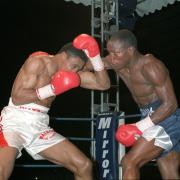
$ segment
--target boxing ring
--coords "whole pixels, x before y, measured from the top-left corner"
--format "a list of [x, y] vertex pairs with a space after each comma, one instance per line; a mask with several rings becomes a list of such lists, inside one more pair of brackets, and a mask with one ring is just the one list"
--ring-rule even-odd
[[[139, 118], [142, 116], [139, 114], [127, 115], [123, 112], [119, 111], [110, 111], [106, 112], [100, 113], [95, 117], [93, 111], [91, 118], [69, 118], [51, 117], [51, 119], [59, 123], [63, 123], [70, 122], [74, 123], [78, 122], [82, 123], [80, 129], [83, 129], [84, 123], [88, 123], [90, 128], [89, 132], [90, 132], [88, 137], [84, 137], [70, 136], [66, 138], [75, 143], [75, 142], [88, 143], [88, 152], [93, 162], [97, 163], [98, 178], [101, 180], [121, 180], [122, 176], [121, 159], [125, 155], [126, 151], [125, 147], [122, 145], [117, 143], [115, 139], [115, 134], [116, 130], [120, 124], [124, 124], [127, 119], [135, 118]], [[139, 16], [143, 16], [153, 12], [157, 9], [160, 10], [163, 6], [167, 6], [167, 4], [176, 2], [172, 0], [167, 1], [161, 0], [158, 5], [162, 7], [154, 7], [154, 0], [148, 1], [144, 0], [140, 0], [136, 10]], [[15, 167], [28, 168], [64, 168], [60, 165], [50, 164], [16, 164]], [[73, 0], [73, 2], [78, 3], [88, 3], [83, 5], [91, 5], [91, 0], [87, 1]], [[95, 20], [90, 23], [95, 24], [96, 22]], [[152, 9], [148, 10], [146, 9], [147, 7]], [[70, 0], [64, 0], [67, 1], [72, 1]], [[146, 4], [149, 2], [151, 4]], [[93, 32], [94, 35], [94, 29]], [[92, 101], [93, 103], [93, 98]]]
[[[98, 175], [98, 179], [103, 180], [120, 180], [122, 177], [121, 160], [124, 155], [126, 151], [123, 145], [117, 143], [115, 139], [115, 134], [116, 130], [120, 124], [124, 124], [126, 118], [127, 119], [134, 118], [138, 118], [142, 115], [139, 114], [125, 115], [124, 112], [103, 112], [98, 114], [96, 118], [69, 118], [51, 117], [50, 119], [55, 121], [58, 123], [69, 123], [67, 122], [76, 123], [80, 121], [81, 125], [80, 129], [84, 128], [82, 123], [88, 123], [89, 127], [93, 127], [93, 134], [90, 128], [91, 133], [89, 137], [84, 137], [70, 136], [66, 138], [74, 143], [79, 141], [83, 145], [85, 142], [89, 144], [89, 154], [92, 161], [96, 164]], [[15, 167], [26, 168], [63, 168], [63, 166], [54, 164], [47, 164], [41, 163], [43, 164], [15, 164]]]

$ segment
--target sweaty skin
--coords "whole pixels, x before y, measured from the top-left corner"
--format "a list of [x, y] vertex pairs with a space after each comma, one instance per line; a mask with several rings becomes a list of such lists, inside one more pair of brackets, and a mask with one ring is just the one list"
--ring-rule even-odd
[[[178, 106], [173, 87], [172, 82], [170, 78], [169, 73], [167, 69], [163, 63], [151, 54], [142, 55], [134, 46], [125, 46], [126, 39], [124, 35], [124, 42], [119, 39], [114, 37], [107, 42], [107, 47], [108, 55], [102, 59], [107, 69], [113, 69], [125, 83], [131, 93], [133, 98], [137, 104], [140, 108], [144, 106], [157, 100], [161, 100], [161, 105], [156, 109], [150, 117], [153, 123], [157, 124], [162, 121], [168, 117], [176, 110]], [[132, 179], [140, 179], [140, 169], [143, 165], [152, 160], [156, 158], [165, 150], [158, 146], [154, 146], [154, 139], [150, 141], [145, 140], [142, 136], [136, 142], [134, 146], [126, 153], [121, 162], [122, 166], [123, 174], [123, 180]], [[164, 156], [159, 158], [158, 157], [157, 162], [161, 175], [163, 179], [180, 179], [179, 173], [180, 159], [180, 153], [173, 151]], [[89, 61], [85, 66], [84, 69], [92, 69], [92, 66]], [[128, 32], [128, 29], [123, 32]]]
[[[112, 40], [110, 39], [107, 43], [107, 49], [109, 53], [103, 60], [104, 64], [107, 69], [113, 69], [125, 83], [132, 95], [135, 101], [139, 107], [141, 107], [157, 100], [160, 100], [162, 104], [155, 110], [151, 116], [151, 119], [154, 124], [156, 124], [162, 121], [173, 113], [176, 109], [178, 107], [172, 83], [167, 69], [163, 63], [152, 55], [150, 54], [142, 55], [144, 54], [139, 53], [137, 49], [131, 46], [129, 47], [124, 47], [120, 41]], [[145, 140], [143, 137], [140, 137], [135, 144], [125, 156], [122, 160], [123, 180], [132, 179], [140, 179], [139, 169], [146, 163], [159, 156], [164, 149], [154, 145], [154, 140], [150, 141]], [[178, 170], [180, 163], [180, 154], [176, 152], [171, 152], [162, 158], [158, 158], [157, 163], [163, 179], [180, 179], [179, 175]], [[88, 69], [88, 63], [86, 67]]]
[[[105, 69], [97, 72], [82, 71], [85, 62], [77, 56], [68, 56], [65, 51], [60, 53], [53, 56], [49, 55], [44, 55], [32, 56], [27, 59], [21, 68], [14, 82], [11, 94], [13, 104], [17, 105], [21, 105], [31, 103], [35, 103], [46, 107], [50, 107], [56, 96], [53, 96], [43, 100], [39, 100], [36, 91], [37, 88], [43, 87], [51, 83], [51, 79], [55, 73], [60, 70], [77, 72], [80, 77], [80, 86], [84, 88], [102, 90], [108, 89], [110, 85], [109, 77]], [[52, 162], [56, 164], [60, 164], [71, 171], [74, 174], [75, 180], [93, 180], [92, 169], [92, 163], [90, 159], [83, 153], [72, 143], [66, 139], [61, 142], [54, 145], [40, 152], [39, 155]], [[13, 170], [15, 160], [17, 156], [18, 151], [15, 147], [7, 146], [0, 149], [0, 180], [7, 180], [10, 176]]]
[[177, 102], [171, 80], [170, 79], [168, 71], [164, 64], [152, 55], [150, 54], [143, 55], [131, 47], [126, 49], [122, 49], [118, 43], [109, 41], [107, 44], [107, 49], [109, 54], [104, 60], [107, 68], [114, 69], [119, 76], [125, 83], [132, 95], [135, 101], [139, 107], [146, 105], [158, 99], [162, 102], [161, 106], [152, 114], [151, 119], [155, 124], [159, 123], [175, 111], [177, 107]]
[[51, 82], [51, 78], [58, 70], [62, 69], [62, 70], [78, 72], [80, 76], [81, 82], [80, 86], [84, 88], [101, 90], [108, 89], [110, 84], [108, 76], [106, 71], [104, 69], [100, 72], [96, 72], [94, 73], [86, 71], [81, 71], [85, 63], [78, 57], [74, 58], [71, 57], [66, 61], [67, 56], [65, 53], [61, 53], [54, 56], [43, 56], [31, 57], [26, 60], [24, 64], [21, 68], [14, 82], [11, 95], [14, 104], [17, 105], [25, 104], [34, 102], [35, 103], [46, 107], [50, 107], [52, 102], [55, 98], [54, 96], [43, 100], [39, 100], [36, 93], [37, 88], [45, 86]]

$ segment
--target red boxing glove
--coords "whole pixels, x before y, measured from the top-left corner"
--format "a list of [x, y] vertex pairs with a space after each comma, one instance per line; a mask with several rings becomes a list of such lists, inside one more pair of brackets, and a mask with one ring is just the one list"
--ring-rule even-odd
[[83, 50], [89, 58], [90, 59], [95, 71], [100, 71], [104, 69], [104, 65], [102, 61], [100, 56], [100, 52], [98, 44], [95, 39], [91, 36], [87, 34], [80, 34], [80, 35], [76, 37], [73, 41], [73, 45], [75, 48]]
[[120, 125], [117, 131], [116, 132], [115, 136], [117, 141], [127, 147], [129, 147], [133, 145], [137, 139], [138, 138], [142, 135], [142, 132], [136, 127], [137, 126], [132, 124], [129, 124], [125, 125]]
[[57, 72], [52, 78], [51, 84], [49, 84], [36, 90], [38, 98], [41, 100], [49, 97], [52, 96], [58, 95], [63, 93], [64, 92], [76, 87], [80, 85], [80, 79], [79, 75], [75, 72], [67, 71], [63, 71], [61, 70]]
[[87, 54], [87, 55], [89, 58], [97, 56], [99, 54], [100, 54], [99, 46], [98, 45], [95, 39], [91, 36], [87, 34], [81, 34], [75, 38], [73, 42], [74, 47], [76, 47], [78, 49], [85, 50]]

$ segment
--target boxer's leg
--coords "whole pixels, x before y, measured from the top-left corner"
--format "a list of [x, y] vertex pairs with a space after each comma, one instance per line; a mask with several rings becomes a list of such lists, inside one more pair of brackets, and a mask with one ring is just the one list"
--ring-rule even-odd
[[7, 147], [0, 148], [0, 180], [7, 180], [9, 177], [13, 169], [15, 160], [18, 152], [19, 151], [15, 148], [7, 146]]
[[76, 180], [92, 180], [92, 164], [90, 160], [74, 145], [69, 141], [67, 140], [65, 140], [51, 147], [46, 149], [39, 153], [41, 156], [50, 161], [54, 163], [63, 165], [66, 168], [73, 172]]
[[146, 163], [157, 157], [163, 150], [163, 149], [159, 147], [154, 145], [154, 140], [148, 141], [141, 137], [135, 144], [130, 150], [123, 158], [122, 161], [123, 179], [123, 180], [130, 179], [136, 179], [136, 180], [140, 178], [139, 169]]
[[179, 171], [180, 161], [180, 153], [173, 151], [167, 154], [167, 155], [160, 158], [158, 158], [157, 162], [161, 175], [163, 179], [180, 179]]

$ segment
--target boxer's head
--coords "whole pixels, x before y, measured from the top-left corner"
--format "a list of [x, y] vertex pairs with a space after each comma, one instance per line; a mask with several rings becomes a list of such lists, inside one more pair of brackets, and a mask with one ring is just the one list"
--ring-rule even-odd
[[58, 54], [63, 54], [64, 60], [62, 62], [62, 67], [63, 65], [62, 69], [67, 70], [74, 71], [78, 72], [77, 71], [81, 70], [87, 61], [88, 59], [86, 55], [83, 51], [80, 50], [75, 48], [72, 44], [73, 43], [68, 43], [62, 47], [57, 53]]
[[136, 38], [133, 33], [128, 30], [124, 29], [114, 33], [111, 37], [107, 43], [107, 49], [109, 53], [110, 61], [111, 65], [117, 68], [122, 68], [129, 64], [134, 54], [134, 52], [137, 48], [137, 42]]

